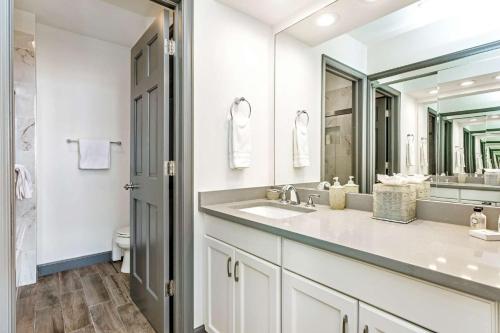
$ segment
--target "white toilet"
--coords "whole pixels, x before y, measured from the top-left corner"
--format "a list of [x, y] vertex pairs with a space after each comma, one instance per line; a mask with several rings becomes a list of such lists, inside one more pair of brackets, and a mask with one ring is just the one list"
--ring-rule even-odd
[[113, 261], [120, 260], [123, 255], [123, 260], [121, 268], [121, 273], [130, 273], [130, 228], [127, 224], [127, 226], [123, 226], [117, 229], [115, 233], [114, 239], [113, 254]]

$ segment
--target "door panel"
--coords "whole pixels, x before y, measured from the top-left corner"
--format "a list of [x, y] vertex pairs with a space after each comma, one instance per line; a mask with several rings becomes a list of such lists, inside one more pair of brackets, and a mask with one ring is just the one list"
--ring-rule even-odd
[[368, 305], [360, 302], [359, 307], [359, 333], [364, 333], [430, 333], [431, 332], [404, 320]]
[[206, 267], [207, 286], [206, 315], [206, 329], [208, 333], [233, 333], [234, 321], [234, 312], [233, 314], [234, 298], [233, 265], [235, 256], [234, 249], [230, 246], [205, 235], [205, 247], [207, 256]]
[[287, 271], [283, 271], [283, 332], [297, 333], [308, 332], [314, 327], [314, 331], [320, 333], [324, 332], [333, 333], [355, 333], [357, 330], [357, 311], [358, 301], [314, 282]]
[[259, 332], [276, 333], [281, 332], [280, 317], [281, 312], [280, 299], [281, 290], [280, 285], [280, 267], [274, 265], [263, 260], [238, 250], [236, 250], [235, 263], [236, 267], [234, 272], [235, 282], [235, 333], [250, 333]]
[[169, 13], [164, 9], [131, 50], [131, 68], [132, 72], [131, 89], [131, 135], [132, 139], [131, 150], [131, 182], [138, 187], [131, 190], [131, 297], [157, 332], [169, 332], [170, 322], [169, 300], [165, 296], [165, 286], [171, 275], [169, 270], [170, 256], [169, 234], [170, 230], [171, 212], [169, 208], [170, 194], [169, 190], [170, 179], [163, 175], [163, 163], [168, 160], [170, 127], [169, 118], [169, 56], [165, 54], [164, 43], [168, 39]]

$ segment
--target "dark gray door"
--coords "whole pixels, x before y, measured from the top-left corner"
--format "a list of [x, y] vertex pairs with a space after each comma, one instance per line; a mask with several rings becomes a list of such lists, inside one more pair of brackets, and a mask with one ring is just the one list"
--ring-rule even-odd
[[170, 247], [169, 241], [170, 211], [169, 177], [165, 175], [164, 165], [169, 159], [169, 111], [169, 58], [166, 49], [169, 33], [169, 19], [168, 12], [164, 10], [132, 49], [131, 56], [131, 170], [131, 185], [131, 293], [132, 299], [158, 332], [170, 332], [169, 299], [165, 295], [165, 285], [169, 281]]

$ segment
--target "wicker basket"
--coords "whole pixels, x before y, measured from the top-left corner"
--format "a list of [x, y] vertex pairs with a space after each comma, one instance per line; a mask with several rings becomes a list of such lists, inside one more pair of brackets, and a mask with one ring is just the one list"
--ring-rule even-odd
[[375, 184], [373, 194], [373, 218], [388, 221], [402, 223], [408, 223], [416, 219], [416, 210], [417, 186], [413, 184], [401, 185], [393, 185]]

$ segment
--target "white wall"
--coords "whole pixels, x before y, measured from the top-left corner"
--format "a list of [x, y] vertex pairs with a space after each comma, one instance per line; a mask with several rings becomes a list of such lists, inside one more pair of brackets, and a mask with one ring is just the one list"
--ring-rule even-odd
[[[129, 180], [129, 104], [130, 84], [129, 49], [124, 47], [53, 28], [42, 24], [36, 24], [37, 40], [37, 152], [39, 189], [38, 206], [38, 264], [52, 262], [111, 250], [113, 230], [118, 226], [129, 224], [129, 208], [128, 193], [121, 188]], [[83, 171], [78, 169], [77, 144], [66, 144], [66, 138], [102, 138], [122, 141], [122, 147], [113, 146], [111, 170], [103, 171]]]
[[[325, 54], [334, 59], [362, 72], [366, 72], [366, 47], [348, 35], [344, 35], [312, 48], [285, 33], [280, 33], [277, 37], [276, 48], [275, 128], [275, 153], [276, 173], [275, 180], [276, 184], [312, 182], [320, 181], [321, 175], [321, 97], [322, 55]], [[310, 166], [302, 168], [293, 168], [293, 148], [292, 133], [296, 111], [304, 108], [309, 113], [310, 121], [308, 128], [310, 160]]]
[[[203, 268], [204, 255], [202, 245], [203, 233], [203, 215], [197, 211], [197, 193], [201, 191], [270, 185], [274, 183], [273, 98], [273, 52], [274, 40], [271, 28], [258, 21], [213, 0], [197, 0], [194, 4], [194, 184], [195, 197], [194, 228], [194, 328], [203, 324], [204, 279]], [[252, 103], [252, 116], [253, 144], [252, 167], [242, 170], [230, 170], [228, 164], [227, 118], [230, 106], [235, 97], [246, 97]]]

